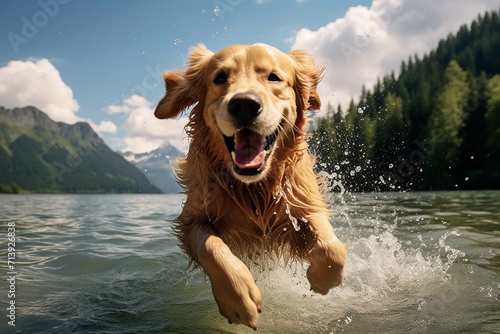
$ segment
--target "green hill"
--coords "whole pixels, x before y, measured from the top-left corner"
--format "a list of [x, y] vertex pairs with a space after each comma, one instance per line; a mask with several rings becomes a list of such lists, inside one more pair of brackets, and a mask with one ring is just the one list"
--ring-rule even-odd
[[469, 25], [463, 25], [458, 32], [440, 41], [436, 49], [421, 58], [414, 56], [402, 62], [399, 76], [392, 73], [379, 80], [371, 90], [364, 88], [357, 104], [352, 101], [347, 110], [329, 108], [327, 116], [319, 122], [311, 137], [310, 144], [318, 156], [318, 165], [329, 174], [332, 185], [337, 184], [350, 191], [460, 189], [500, 189], [500, 20], [498, 12], [486, 12]]
[[71, 193], [160, 193], [160, 190], [150, 183], [144, 174], [119, 155], [112, 151], [92, 129], [88, 123], [81, 122], [71, 125], [53, 121], [41, 111], [33, 107], [6, 109], [0, 106], [0, 192]]

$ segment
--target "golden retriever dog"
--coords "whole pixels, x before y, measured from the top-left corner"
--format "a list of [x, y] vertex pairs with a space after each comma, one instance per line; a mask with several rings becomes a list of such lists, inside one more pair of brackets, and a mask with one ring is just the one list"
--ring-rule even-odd
[[186, 70], [164, 71], [166, 94], [155, 109], [155, 116], [160, 119], [175, 118], [184, 110], [189, 110], [189, 120], [186, 131], [190, 139], [190, 146], [186, 157], [177, 161], [174, 167], [179, 182], [187, 196], [181, 214], [174, 220], [174, 230], [182, 247], [193, 263], [201, 267], [210, 280], [212, 291], [220, 312], [231, 323], [240, 323], [256, 330], [262, 306], [261, 292], [245, 262], [256, 262], [263, 257], [284, 260], [285, 265], [291, 260], [306, 261], [310, 264], [306, 274], [312, 290], [323, 295], [342, 282], [346, 248], [336, 236], [329, 220], [330, 214], [328, 206], [323, 199], [321, 181], [313, 170], [313, 160], [308, 152], [306, 140], [307, 124], [306, 111], [319, 109], [321, 103], [316, 90], [323, 71], [307, 53], [299, 50], [286, 53], [264, 44], [230, 46], [216, 53], [211, 52], [203, 44], [191, 49]]

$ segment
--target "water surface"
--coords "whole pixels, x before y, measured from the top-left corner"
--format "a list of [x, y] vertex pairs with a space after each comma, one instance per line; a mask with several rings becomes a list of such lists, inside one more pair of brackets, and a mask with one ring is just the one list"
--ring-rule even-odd
[[[306, 267], [299, 264], [263, 272], [256, 268], [252, 268], [265, 298], [258, 333], [397, 333], [406, 332], [421, 333], [500, 332], [500, 191], [440, 192], [332, 195], [333, 224], [339, 237], [349, 247], [344, 285], [323, 297], [310, 292], [305, 273]], [[242, 326], [231, 325], [219, 314], [210, 290], [210, 284], [200, 272], [187, 270], [187, 258], [178, 248], [169, 221], [180, 212], [183, 196], [175, 195], [1, 195], [0, 200], [0, 221], [4, 239], [0, 253], [3, 260], [7, 257], [7, 222], [16, 222], [16, 328], [7, 325], [7, 284], [2, 282], [2, 318], [0, 332], [43, 333], [247, 333], [254, 332]]]

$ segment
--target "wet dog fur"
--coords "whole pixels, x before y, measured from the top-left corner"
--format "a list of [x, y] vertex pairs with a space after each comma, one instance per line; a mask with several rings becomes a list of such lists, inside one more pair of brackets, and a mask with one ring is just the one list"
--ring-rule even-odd
[[179, 182], [187, 195], [181, 214], [174, 220], [174, 228], [181, 247], [195, 264], [201, 267], [210, 279], [213, 294], [221, 313], [231, 323], [241, 323], [256, 330], [262, 306], [262, 296], [245, 262], [256, 261], [265, 254], [279, 258], [309, 262], [307, 277], [314, 292], [324, 294], [342, 282], [346, 248], [336, 236], [329, 220], [330, 212], [323, 198], [319, 179], [313, 170], [313, 161], [308, 151], [306, 140], [307, 122], [306, 111], [319, 109], [321, 103], [316, 89], [323, 71], [307, 53], [299, 50], [286, 53], [264, 44], [230, 46], [216, 53], [211, 52], [202, 44], [191, 49], [186, 70], [165, 71], [166, 96], [158, 103], [155, 114], [159, 119], [176, 118], [184, 109], [189, 111], [189, 121], [186, 130], [190, 140], [189, 150], [185, 158], [178, 160], [174, 167]]

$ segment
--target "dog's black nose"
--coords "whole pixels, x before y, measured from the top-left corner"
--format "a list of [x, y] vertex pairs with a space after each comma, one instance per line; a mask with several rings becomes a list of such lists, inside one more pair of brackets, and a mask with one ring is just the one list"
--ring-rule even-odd
[[246, 93], [240, 93], [232, 97], [228, 104], [228, 111], [230, 115], [238, 119], [242, 123], [246, 124], [254, 120], [262, 111], [262, 102], [259, 96], [254, 94]]

